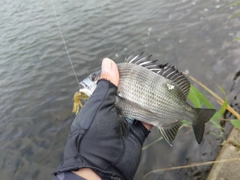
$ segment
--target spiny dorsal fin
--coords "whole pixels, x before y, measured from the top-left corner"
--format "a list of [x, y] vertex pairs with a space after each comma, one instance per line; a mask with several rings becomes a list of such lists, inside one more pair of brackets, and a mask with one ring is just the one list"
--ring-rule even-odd
[[189, 81], [183, 73], [178, 71], [175, 67], [168, 64], [164, 64], [166, 65], [162, 65], [158, 66], [161, 67], [159, 71], [155, 73], [157, 73], [174, 82], [178, 85], [179, 89], [181, 90], [185, 97], [187, 97], [190, 89], [190, 83]]
[[159, 127], [159, 130], [164, 138], [169, 144], [171, 146], [172, 146], [170, 142], [174, 140], [179, 128], [182, 126], [182, 121], [178, 121], [170, 125], [164, 126]]
[[155, 63], [159, 60], [151, 60], [151, 55], [145, 57], [144, 55], [143, 57], [144, 52], [142, 52], [142, 53], [138, 55], [134, 55], [134, 52], [132, 52], [132, 53], [129, 57], [125, 59], [125, 62], [134, 64], [139, 65], [153, 71], [154, 70], [156, 69], [159, 70], [159, 65]]
[[190, 87], [190, 83], [183, 73], [178, 71], [175, 67], [168, 64], [169, 63], [163, 64], [157, 64], [157, 61], [159, 60], [151, 60], [151, 55], [146, 57], [142, 55], [145, 53], [143, 52], [138, 55], [134, 55], [134, 52], [132, 52], [132, 54], [127, 58], [126, 58], [125, 62], [134, 64], [139, 65], [148, 69], [172, 81], [177, 84], [180, 90], [181, 90], [185, 97], [185, 99], [188, 95]]

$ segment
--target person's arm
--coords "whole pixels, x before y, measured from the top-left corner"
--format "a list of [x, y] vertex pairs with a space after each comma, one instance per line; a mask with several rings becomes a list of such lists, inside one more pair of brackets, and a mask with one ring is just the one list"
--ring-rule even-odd
[[65, 172], [72, 172], [76, 175], [85, 179], [93, 179], [93, 180], [114, 178], [125, 179], [131, 179], [133, 178], [138, 166], [141, 154], [142, 145], [152, 126], [138, 121], [131, 125], [126, 135], [123, 135], [120, 128], [121, 124], [121, 119], [119, 119], [118, 112], [114, 104], [117, 91], [117, 87], [119, 82], [119, 77], [117, 65], [111, 59], [104, 59], [102, 63], [102, 71], [101, 78], [96, 89], [90, 98], [82, 108], [80, 112], [76, 117], [73, 123], [64, 154], [64, 160], [55, 173], [55, 175]]
[[101, 180], [100, 176], [97, 175], [92, 169], [88, 168], [82, 168], [76, 171], [73, 171], [71, 172], [83, 178], [91, 180]]

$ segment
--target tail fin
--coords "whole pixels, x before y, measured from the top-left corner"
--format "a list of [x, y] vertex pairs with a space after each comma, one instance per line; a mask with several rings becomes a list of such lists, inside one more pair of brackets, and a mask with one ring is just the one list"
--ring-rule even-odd
[[196, 108], [197, 112], [197, 116], [196, 120], [193, 121], [192, 126], [194, 131], [195, 137], [198, 143], [200, 144], [202, 140], [204, 132], [205, 125], [206, 121], [207, 123], [215, 113], [217, 111], [214, 109], [206, 109]]

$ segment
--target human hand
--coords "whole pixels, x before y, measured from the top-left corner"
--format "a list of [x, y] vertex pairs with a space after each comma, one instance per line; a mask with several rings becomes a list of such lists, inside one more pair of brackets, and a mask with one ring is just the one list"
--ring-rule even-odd
[[[107, 58], [105, 58], [102, 63], [102, 70], [101, 74], [100, 79], [104, 79], [108, 80], [116, 86], [118, 86], [119, 82], [119, 74], [117, 66], [114, 61], [111, 60]], [[144, 122], [141, 123], [144, 125], [146, 129], [151, 130], [151, 129], [153, 126]]]
[[74, 120], [65, 150], [64, 155], [64, 161], [58, 168], [55, 174], [66, 171], [71, 171], [80, 176], [89, 179], [102, 179], [133, 179], [138, 166], [141, 154], [141, 150], [143, 143], [149, 132], [152, 126], [145, 123], [143, 124], [138, 121], [131, 126], [127, 134], [123, 135], [120, 129], [121, 123], [116, 108], [114, 104], [117, 91], [117, 87], [119, 82], [119, 76], [116, 64], [111, 59], [104, 59], [102, 63], [102, 72], [96, 89]]

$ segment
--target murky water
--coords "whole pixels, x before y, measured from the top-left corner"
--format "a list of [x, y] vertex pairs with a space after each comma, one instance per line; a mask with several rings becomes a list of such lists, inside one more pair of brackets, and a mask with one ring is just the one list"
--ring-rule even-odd
[[[180, 0], [119, 1], [109, 0], [100, 1], [92, 0], [73, 1], [65, 0], [54, 0], [56, 11], [78, 78], [81, 79], [99, 67], [103, 58], [109, 57], [120, 63], [133, 50], [140, 52], [144, 51], [162, 62], [168, 62], [174, 64], [181, 70], [188, 70], [191, 75], [203, 82], [213, 90], [218, 91], [215, 82], [233, 94], [230, 100], [234, 100], [236, 92], [232, 90], [234, 77], [240, 68], [240, 52], [239, 43], [228, 44], [236, 37], [240, 37], [240, 22], [239, 17], [225, 22], [230, 14], [237, 11], [237, 7], [231, 7], [221, 11], [219, 10], [232, 1], [214, 0]], [[1, 179], [52, 179], [51, 174], [61, 160], [68, 133], [74, 116], [71, 112], [73, 93], [79, 89], [69, 62], [61, 37], [57, 28], [51, 1], [21, 0], [2, 0], [0, 4], [0, 124], [0, 169]], [[208, 122], [203, 143], [199, 146], [195, 141], [192, 130], [188, 128], [181, 128], [171, 148], [163, 141], [153, 146], [143, 153], [140, 166], [135, 179], [142, 179], [143, 175], [152, 170], [169, 167], [213, 160], [220, 148], [221, 138], [213, 136], [210, 132], [219, 133], [212, 124]], [[149, 175], [147, 179], [205, 179], [210, 166], [204, 166]], [[154, 128], [146, 144], [160, 137]]]

